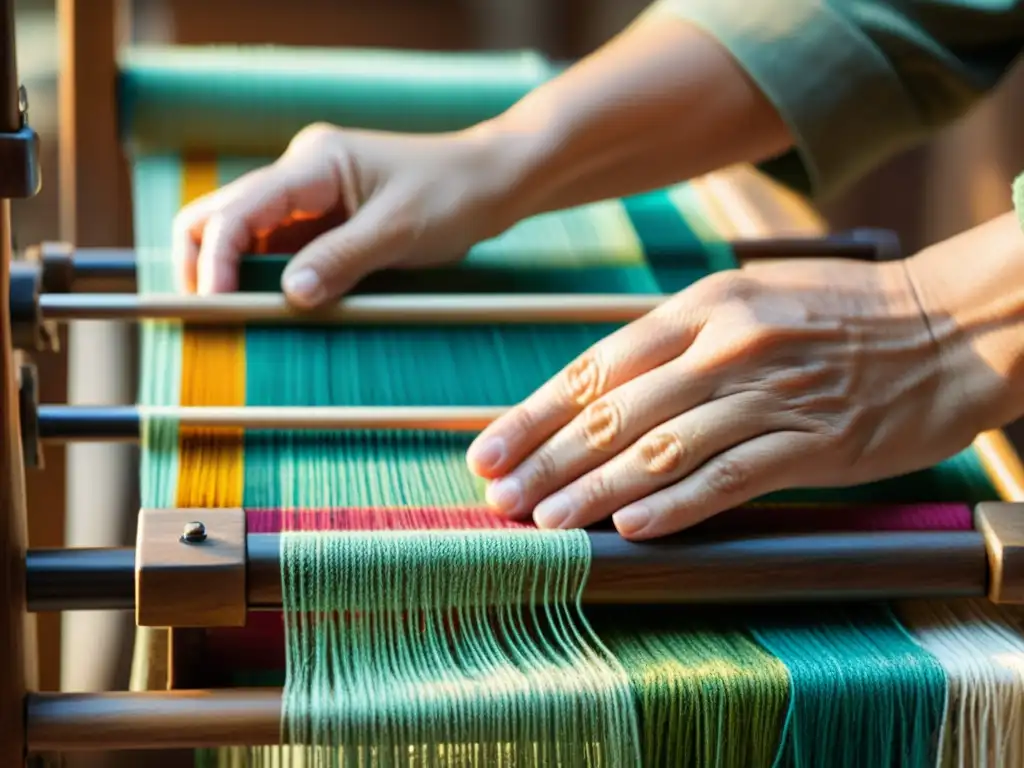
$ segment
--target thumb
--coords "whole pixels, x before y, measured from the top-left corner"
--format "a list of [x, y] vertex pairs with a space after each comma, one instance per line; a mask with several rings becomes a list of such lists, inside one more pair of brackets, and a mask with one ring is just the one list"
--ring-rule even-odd
[[282, 277], [282, 289], [290, 303], [299, 307], [312, 309], [338, 298], [369, 274], [395, 262], [405, 250], [408, 240], [395, 225], [394, 211], [376, 201], [371, 201], [358, 210], [347, 222], [317, 237], [300, 250], [287, 265]]

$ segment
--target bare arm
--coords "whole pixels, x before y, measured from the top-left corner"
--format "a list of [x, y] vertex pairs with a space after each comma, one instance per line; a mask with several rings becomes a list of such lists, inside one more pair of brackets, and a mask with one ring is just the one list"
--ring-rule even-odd
[[476, 129], [495, 142], [515, 170], [510, 173], [515, 191], [511, 196], [513, 218], [643, 191], [691, 178], [737, 162], [759, 162], [787, 150], [793, 144], [788, 129], [771, 104], [725, 48], [694, 25], [668, 16], [636, 23], [599, 50], [556, 79], [537, 89], [500, 117]]

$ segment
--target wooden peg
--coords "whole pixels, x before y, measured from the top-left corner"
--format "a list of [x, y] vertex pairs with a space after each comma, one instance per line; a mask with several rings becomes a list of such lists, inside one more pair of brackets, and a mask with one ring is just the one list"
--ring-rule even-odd
[[989, 564], [988, 596], [993, 603], [1024, 604], [1024, 503], [985, 502], [978, 505], [975, 511], [975, 526], [984, 537]]
[[169, 627], [219, 627], [244, 626], [246, 618], [246, 516], [242, 509], [143, 509], [139, 517], [135, 571], [136, 589], [136, 622], [138, 626]]

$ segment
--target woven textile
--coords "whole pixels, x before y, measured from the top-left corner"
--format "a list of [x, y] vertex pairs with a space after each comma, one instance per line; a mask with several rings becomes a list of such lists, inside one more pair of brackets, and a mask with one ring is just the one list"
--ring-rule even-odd
[[[282, 531], [283, 612], [252, 616], [247, 628], [207, 633], [207, 655], [222, 684], [284, 686], [283, 740], [305, 747], [218, 750], [197, 755], [200, 765], [465, 765], [854, 766], [1011, 765], [1022, 762], [1024, 641], [1018, 616], [977, 601], [899, 605], [649, 609], [580, 607], [591, 552], [582, 532], [542, 532], [498, 519], [483, 508], [483, 486], [464, 466], [471, 434], [187, 430], [163, 418], [145, 423], [142, 444], [142, 502], [147, 507], [246, 507], [250, 531]], [[144, 325], [139, 402], [150, 405], [511, 405], [613, 329], [604, 325], [371, 328], [295, 327], [203, 328], [157, 321]], [[188, 65], [164, 53], [126, 60], [125, 125], [134, 147], [133, 175], [140, 292], [170, 291], [170, 222], [180, 205], [271, 159], [264, 149], [312, 119], [339, 119], [353, 103], [390, 127], [410, 114], [386, 110], [362, 89], [332, 105], [323, 72], [351, 72], [353, 53], [318, 53], [319, 75], [297, 65], [257, 91], [268, 65], [251, 51], [207, 52]], [[474, 249], [463, 265], [421, 273], [381, 274], [359, 287], [361, 291], [650, 293], [675, 291], [709, 273], [735, 265], [695, 185], [539, 216]], [[970, 529], [970, 504], [997, 497], [978, 456], [972, 448], [930, 470], [858, 488], [787, 491], [710, 521], [704, 527], [739, 531]], [[455, 105], [457, 89], [493, 89], [481, 110], [495, 109], [542, 76], [535, 59], [509, 56], [498, 86], [478, 79], [439, 91]], [[139, 634], [134, 686], [161, 687], [166, 679], [165, 633]], [[251, 256], [243, 263], [243, 290], [275, 290], [284, 257]], [[171, 128], [193, 113], [207, 121], [176, 144]], [[388, 61], [373, 53], [366, 70], [387, 73]], [[252, 127], [269, 108], [281, 118], [264, 129]], [[397, 91], [382, 89], [374, 98], [387, 103]], [[216, 89], [231, 76], [238, 92]], [[236, 131], [241, 148], [226, 146]]]

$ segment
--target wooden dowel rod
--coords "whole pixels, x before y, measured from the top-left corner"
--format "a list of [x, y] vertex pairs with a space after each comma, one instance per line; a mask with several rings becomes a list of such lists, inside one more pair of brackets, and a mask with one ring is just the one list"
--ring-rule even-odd
[[1014, 446], [1003, 431], [998, 429], [982, 433], [974, 441], [974, 447], [990, 480], [993, 484], [1002, 500], [1012, 502], [1024, 502], [1024, 465]]
[[[645, 543], [629, 543], [615, 532], [589, 532], [594, 561], [583, 599], [589, 604], [658, 604], [978, 597], [986, 594], [988, 563], [984, 538], [976, 531], [944, 531], [762, 535], [744, 538], [696, 538], [683, 535]], [[27, 559], [27, 602], [30, 611], [129, 609], [134, 606], [134, 549], [96, 550], [30, 550]], [[247, 538], [247, 605], [253, 609], [277, 609], [282, 603], [278, 534], [249, 534]]]
[[256, 429], [320, 430], [426, 430], [479, 432], [507, 410], [502, 407], [436, 407], [416, 406], [346, 407], [248, 406], [240, 407], [80, 406], [42, 405], [37, 407], [37, 420], [40, 438], [49, 441], [133, 441], [138, 439], [143, 419], [172, 420], [182, 427], [226, 427]]
[[278, 744], [281, 738], [281, 689], [264, 688], [205, 691], [161, 691], [93, 693], [34, 693], [27, 697], [26, 707], [28, 748], [33, 752], [192, 748]]
[[45, 320], [65, 322], [75, 320], [175, 320], [197, 324], [233, 324], [280, 323], [374, 325], [446, 325], [508, 323], [512, 324], [581, 323], [627, 323], [651, 311], [667, 298], [662, 295], [595, 294], [368, 295], [350, 296], [331, 306], [315, 311], [299, 311], [289, 306], [282, 294], [239, 293], [202, 297], [183, 295], [84, 294], [44, 294], [40, 296], [40, 309]]

